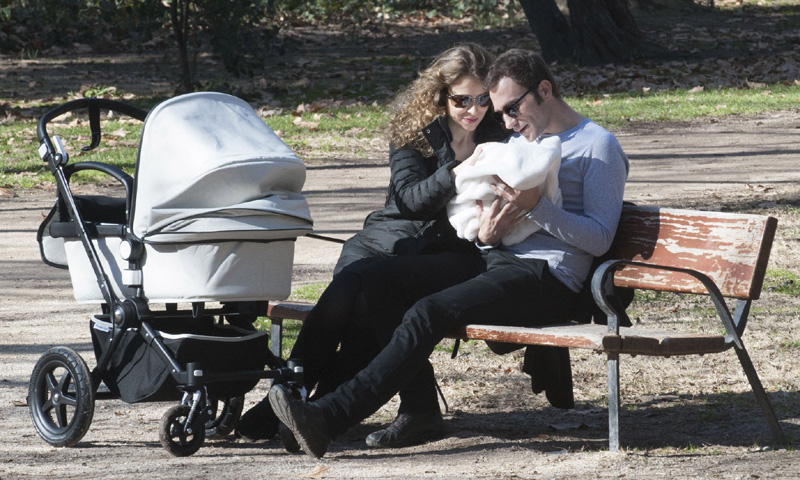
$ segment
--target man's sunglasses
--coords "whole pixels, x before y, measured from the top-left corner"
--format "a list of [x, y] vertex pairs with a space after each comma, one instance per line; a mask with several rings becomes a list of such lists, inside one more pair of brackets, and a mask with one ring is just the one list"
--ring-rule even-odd
[[468, 108], [474, 103], [481, 107], [484, 107], [488, 105], [490, 101], [489, 93], [485, 93], [475, 97], [468, 95], [458, 95], [448, 94], [446, 98], [450, 99], [454, 107]]
[[493, 112], [493, 117], [499, 122], [503, 123], [503, 114], [504, 114], [512, 118], [517, 118], [520, 114], [519, 105], [531, 90], [532, 89], [528, 89], [525, 93], [516, 100], [505, 106], [500, 110]]

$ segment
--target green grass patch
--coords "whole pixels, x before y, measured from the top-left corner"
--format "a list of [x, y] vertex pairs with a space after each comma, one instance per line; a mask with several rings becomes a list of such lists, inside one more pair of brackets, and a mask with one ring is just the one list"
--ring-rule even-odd
[[800, 279], [797, 274], [791, 271], [783, 269], [768, 269], [766, 274], [765, 283], [765, 287], [768, 291], [795, 296], [800, 295]]
[[716, 117], [734, 114], [753, 114], [767, 111], [795, 109], [800, 100], [800, 86], [769, 85], [762, 88], [744, 89], [708, 89], [701, 91], [694, 91], [686, 89], [656, 92], [621, 93], [604, 95], [593, 97], [570, 97], [565, 99], [576, 111], [602, 125], [609, 127], [621, 127], [630, 122], [669, 122], [686, 121], [704, 117]]
[[782, 350], [795, 350], [800, 349], [800, 340], [796, 339], [786, 339], [780, 341], [779, 345]]
[[[582, 114], [607, 127], [622, 127], [631, 122], [655, 122], [682, 121], [734, 114], [753, 114], [768, 111], [795, 109], [800, 100], [800, 86], [771, 85], [757, 89], [709, 89], [702, 91], [679, 90], [647, 93], [622, 93], [591, 97], [567, 97], [566, 101]], [[381, 105], [324, 106], [324, 102], [307, 105], [307, 112], [300, 114], [287, 110], [270, 113], [264, 120], [285, 142], [303, 158], [311, 160], [320, 152], [332, 157], [351, 157], [367, 152], [368, 141], [381, 138], [389, 119], [388, 107]], [[78, 148], [89, 143], [90, 134], [87, 121], [78, 124], [73, 117], [53, 122], [48, 129], [51, 135], [61, 135], [71, 155], [71, 161], [93, 160], [117, 165], [132, 174], [139, 138], [140, 124], [110, 120], [103, 124], [103, 143], [93, 152], [80, 153]], [[16, 188], [29, 188], [45, 182], [51, 182], [50, 173], [38, 156], [35, 122], [27, 119], [0, 124], [0, 186]], [[101, 181], [102, 176], [90, 177], [85, 181]]]
[[[54, 122], [47, 127], [50, 137], [60, 136], [67, 152], [70, 156], [69, 162], [95, 161], [118, 166], [128, 173], [133, 175], [141, 128], [141, 123], [105, 121], [102, 126], [103, 137], [100, 145], [92, 151], [82, 152], [81, 147], [91, 144], [91, 133], [88, 126], [88, 121], [83, 124], [72, 122]], [[19, 188], [28, 188], [54, 182], [48, 166], [38, 155], [38, 141], [36, 137], [36, 127], [31, 123], [13, 122], [0, 126], [0, 186]], [[110, 177], [98, 172], [82, 172], [75, 175], [72, 183], [101, 183], [109, 181]]]
[[701, 447], [693, 444], [692, 443], [688, 443], [684, 449], [686, 452], [691, 453], [698, 453], [701, 449]]
[[[327, 286], [325, 283], [316, 283], [305, 285], [293, 290], [288, 300], [302, 302], [316, 303]], [[302, 327], [302, 322], [298, 320], [283, 320], [283, 327], [282, 357], [287, 359], [295, 343], [301, 327]], [[271, 322], [269, 318], [265, 317], [259, 317], [254, 325], [258, 330], [265, 331], [269, 331], [271, 327]]]
[[315, 303], [318, 301], [321, 295], [328, 286], [326, 283], [313, 283], [298, 288], [292, 291], [289, 300], [293, 301]]
[[296, 136], [346, 134], [354, 135], [358, 138], [368, 138], [370, 134], [383, 129], [389, 121], [388, 108], [383, 106], [348, 106], [346, 107], [325, 108], [315, 112], [303, 113], [299, 115], [292, 111], [285, 111], [278, 115], [268, 117], [264, 120], [273, 130], [282, 132], [285, 141]]

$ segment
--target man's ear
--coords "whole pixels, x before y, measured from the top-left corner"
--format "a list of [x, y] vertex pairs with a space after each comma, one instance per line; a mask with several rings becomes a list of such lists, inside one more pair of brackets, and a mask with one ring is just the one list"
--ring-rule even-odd
[[537, 89], [541, 98], [546, 99], [552, 96], [552, 85], [549, 80], [543, 79], [545, 80], [541, 80]]

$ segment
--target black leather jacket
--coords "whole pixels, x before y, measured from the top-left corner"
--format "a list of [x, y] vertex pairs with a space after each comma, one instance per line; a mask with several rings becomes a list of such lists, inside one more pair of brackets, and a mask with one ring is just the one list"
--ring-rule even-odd
[[[368, 215], [364, 223], [364, 228], [348, 241], [344, 246], [335, 272], [356, 260], [372, 256], [385, 256], [401, 254], [434, 253], [439, 251], [469, 249], [474, 248], [471, 243], [458, 239], [447, 217], [446, 206], [455, 194], [455, 183], [450, 171], [458, 164], [450, 144], [452, 137], [446, 117], [439, 117], [423, 129], [422, 133], [434, 151], [434, 155], [425, 157], [418, 149], [390, 147], [391, 182], [387, 190], [385, 207]], [[487, 115], [476, 130], [476, 143], [504, 140], [509, 135], [499, 124]]]

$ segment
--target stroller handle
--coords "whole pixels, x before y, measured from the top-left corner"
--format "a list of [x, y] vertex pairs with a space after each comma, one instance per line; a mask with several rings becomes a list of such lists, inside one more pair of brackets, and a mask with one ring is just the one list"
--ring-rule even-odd
[[129, 175], [120, 168], [113, 165], [90, 161], [75, 163], [64, 166], [64, 174], [68, 183], [73, 173], [86, 170], [92, 170], [104, 173], [114, 178], [121, 183], [124, 188], [126, 201], [125, 204], [125, 217], [128, 218], [131, 208], [133, 187], [134, 183], [133, 177]]
[[94, 98], [84, 98], [65, 103], [45, 113], [38, 123], [37, 128], [37, 138], [44, 148], [40, 152], [43, 160], [51, 164], [51, 171], [68, 160], [60, 154], [54, 145], [47, 131], [47, 124], [57, 117], [71, 111], [81, 109], [88, 109], [91, 133], [91, 144], [80, 149], [84, 151], [90, 151], [99, 145], [101, 139], [100, 118], [100, 110], [105, 109], [119, 112], [141, 121], [145, 119], [148, 112], [138, 108], [118, 101]]

